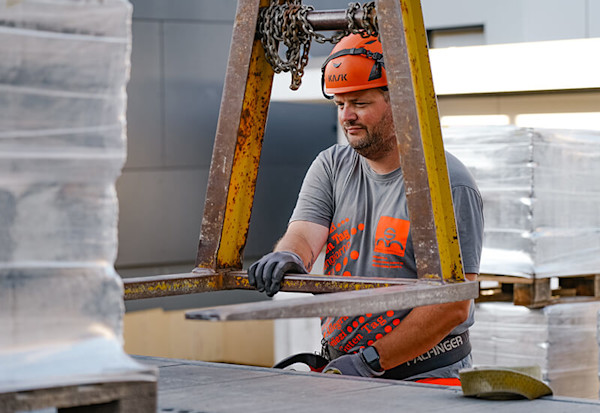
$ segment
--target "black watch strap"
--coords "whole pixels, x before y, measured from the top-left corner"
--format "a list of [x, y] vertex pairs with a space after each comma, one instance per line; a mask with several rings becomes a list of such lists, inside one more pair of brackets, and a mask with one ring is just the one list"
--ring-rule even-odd
[[382, 372], [383, 370], [380, 364], [380, 358], [378, 353], [374, 346], [368, 346], [362, 350], [361, 354], [364, 360], [369, 367], [373, 370], [377, 372]]

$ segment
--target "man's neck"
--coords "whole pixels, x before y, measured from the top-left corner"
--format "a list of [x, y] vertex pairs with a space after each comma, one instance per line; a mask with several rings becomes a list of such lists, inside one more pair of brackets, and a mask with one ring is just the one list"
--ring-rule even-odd
[[365, 158], [368, 164], [373, 171], [378, 174], [383, 175], [392, 172], [396, 170], [400, 167], [400, 159], [399, 152], [395, 149], [387, 153], [382, 157], [375, 160]]

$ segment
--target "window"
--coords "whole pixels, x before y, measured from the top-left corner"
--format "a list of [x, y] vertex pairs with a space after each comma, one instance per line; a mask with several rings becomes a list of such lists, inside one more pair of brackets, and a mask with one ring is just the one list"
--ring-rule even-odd
[[482, 45], [486, 44], [483, 25], [470, 26], [432, 29], [426, 31], [430, 48], [437, 48], [458, 47], [465, 46]]

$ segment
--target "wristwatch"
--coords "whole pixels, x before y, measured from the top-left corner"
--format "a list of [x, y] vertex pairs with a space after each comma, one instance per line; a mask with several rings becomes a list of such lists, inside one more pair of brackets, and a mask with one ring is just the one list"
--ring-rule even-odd
[[367, 346], [367, 347], [363, 349], [361, 353], [364, 360], [369, 367], [373, 370], [377, 372], [382, 372], [383, 370], [380, 364], [380, 357], [375, 347], [371, 346]]

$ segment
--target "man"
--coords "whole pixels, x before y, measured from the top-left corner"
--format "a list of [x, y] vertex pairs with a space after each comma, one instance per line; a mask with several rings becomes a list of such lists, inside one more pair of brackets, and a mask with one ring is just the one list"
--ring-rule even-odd
[[[323, 66], [324, 96], [333, 99], [338, 109], [338, 119], [348, 141], [348, 146], [336, 145], [320, 153], [307, 173], [286, 233], [277, 244], [274, 251], [252, 265], [248, 271], [251, 285], [271, 296], [279, 290], [285, 272], [302, 273], [309, 272], [324, 245], [326, 250], [324, 273], [352, 276], [417, 278], [404, 183], [394, 129], [381, 44], [376, 37], [363, 38], [359, 35], [349, 35], [337, 44]], [[322, 319], [324, 353], [331, 361], [324, 369], [344, 374], [397, 379], [420, 380], [435, 378], [458, 379], [458, 370], [471, 365], [468, 327], [474, 322], [471, 300], [354, 317], [328, 317]], [[474, 180], [465, 167], [453, 155], [446, 154], [466, 278], [474, 281], [478, 273], [483, 234], [482, 201]]]

